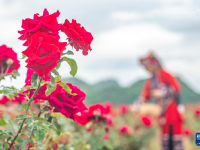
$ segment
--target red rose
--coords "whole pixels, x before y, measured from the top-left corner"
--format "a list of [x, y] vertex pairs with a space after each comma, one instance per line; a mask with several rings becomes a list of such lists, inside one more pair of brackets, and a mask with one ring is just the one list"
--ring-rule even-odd
[[0, 46], [0, 74], [5, 74], [14, 72], [12, 71], [14, 70], [18, 70], [19, 66], [20, 68], [19, 60], [17, 58], [17, 53], [16, 53], [11, 49], [13, 48], [9, 48], [5, 45], [1, 45], [3, 46]]
[[192, 136], [193, 135], [193, 131], [189, 128], [184, 128], [182, 132], [184, 135], [188, 136]]
[[[26, 147], [24, 148], [28, 149], [29, 145], [29, 143], [26, 143]], [[33, 148], [33, 145], [30, 144], [30, 148]]]
[[150, 127], [152, 123], [151, 119], [149, 117], [145, 116], [144, 116], [142, 117], [141, 118], [141, 122], [146, 126]]
[[4, 95], [0, 97], [0, 104], [6, 104], [10, 102], [11, 103], [17, 103], [22, 104], [22, 102], [27, 100], [26, 97], [20, 94], [18, 96], [14, 96], [14, 99], [10, 99], [10, 100], [5, 96]]
[[119, 133], [122, 134], [128, 134], [128, 131], [130, 127], [127, 125], [125, 124], [121, 126], [119, 130]]
[[112, 103], [108, 101], [104, 103], [105, 111], [106, 114], [109, 114], [111, 112], [112, 108]]
[[126, 104], [122, 104], [121, 106], [120, 104], [120, 109], [122, 114], [124, 114], [128, 112], [129, 106]]
[[105, 114], [106, 114], [106, 112], [104, 106], [100, 104], [94, 104], [96, 105], [91, 105], [89, 108], [88, 114], [89, 116], [93, 116], [96, 115], [101, 116]]
[[112, 121], [111, 117], [106, 115], [106, 112], [104, 107], [100, 104], [96, 104], [91, 106], [90, 106], [88, 110], [80, 113], [81, 114], [75, 114], [74, 119], [75, 117], [75, 121], [82, 125], [84, 125], [91, 121], [92, 122], [94, 123], [92, 124], [106, 123], [107, 125], [106, 129], [105, 127], [106, 132], [108, 132], [111, 125], [112, 125]]
[[[47, 9], [44, 9], [43, 15], [41, 16], [37, 16], [40, 14], [34, 14], [34, 15], [33, 19], [28, 18], [24, 20], [22, 20], [22, 28], [25, 30], [19, 31], [17, 32], [21, 34], [22, 35], [18, 38], [21, 40], [25, 40], [27, 39], [37, 32], [37, 31], [44, 32], [50, 35], [54, 36], [59, 39], [58, 31], [60, 30], [61, 25], [57, 23], [57, 18], [60, 14], [60, 12], [58, 11], [50, 15], [49, 16], [49, 11], [48, 13]], [[29, 44], [27, 42], [23, 44], [26, 46]]]
[[37, 33], [27, 40], [29, 45], [27, 49], [25, 51], [21, 52], [26, 55], [29, 58], [25, 61], [29, 64], [26, 65], [27, 68], [32, 68], [40, 77], [43, 76], [47, 76], [57, 65], [57, 64], [61, 57], [62, 52], [66, 49], [66, 42], [59, 42], [55, 37], [51, 36], [48, 35], [41, 32], [37, 32]]
[[84, 125], [88, 123], [89, 121], [90, 123], [90, 117], [89, 119], [88, 112], [87, 111], [83, 111], [85, 112], [78, 113], [74, 115], [74, 120], [80, 124], [80, 125]]
[[195, 112], [195, 116], [198, 117], [200, 116], [200, 110], [198, 109], [196, 109]]
[[104, 140], [109, 140], [110, 139], [109, 135], [105, 134], [102, 136], [103, 141]]
[[71, 23], [66, 19], [64, 24], [61, 27], [61, 31], [65, 33], [68, 37], [69, 42], [72, 41], [71, 45], [74, 46], [77, 51], [80, 49], [84, 50], [82, 51], [83, 55], [87, 55], [88, 54], [88, 50], [92, 50], [90, 46], [91, 43], [93, 39], [93, 37], [91, 33], [86, 31], [84, 27], [81, 27], [81, 24], [77, 23], [73, 18]]
[[58, 83], [56, 88], [57, 89], [53, 92], [48, 96], [48, 100], [50, 105], [55, 108], [54, 111], [55, 112], [59, 112], [63, 114], [64, 115], [69, 118], [74, 119], [74, 115], [79, 112], [81, 112], [87, 109], [83, 101], [85, 99], [86, 95], [84, 92], [79, 89], [80, 88], [69, 83], [66, 83], [66, 85], [68, 85], [72, 91], [70, 92], [75, 93], [78, 95], [73, 95], [75, 96], [68, 94]]

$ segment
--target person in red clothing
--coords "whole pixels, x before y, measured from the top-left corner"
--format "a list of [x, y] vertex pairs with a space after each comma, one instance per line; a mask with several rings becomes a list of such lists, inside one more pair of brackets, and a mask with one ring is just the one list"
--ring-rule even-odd
[[159, 125], [161, 126], [162, 134], [162, 144], [163, 150], [183, 150], [182, 139], [182, 119], [180, 111], [181, 105], [179, 105], [179, 94], [181, 90], [181, 88], [176, 78], [169, 73], [163, 69], [159, 61], [154, 55], [155, 54], [151, 53], [148, 56], [140, 59], [140, 63], [144, 66], [147, 71], [151, 73], [152, 77], [150, 79], [146, 80], [144, 87], [138, 100], [134, 102], [134, 106], [138, 108], [140, 107], [138, 107], [141, 103], [149, 101], [153, 96], [156, 100], [159, 105], [160, 103], [161, 109], [161, 113], [158, 119]]

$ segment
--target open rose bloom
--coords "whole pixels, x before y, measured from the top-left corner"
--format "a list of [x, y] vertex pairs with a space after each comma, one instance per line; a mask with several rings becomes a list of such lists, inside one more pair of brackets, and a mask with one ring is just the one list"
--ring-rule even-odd
[[59, 42], [57, 38], [48, 35], [39, 31], [27, 40], [29, 46], [28, 47], [25, 51], [21, 52], [29, 58], [26, 61], [27, 64], [26, 67], [29, 68], [33, 69], [40, 77], [45, 76], [47, 76], [57, 65], [57, 64], [61, 57], [62, 52], [66, 49], [66, 42]]
[[72, 92], [72, 94], [74, 93], [77, 95], [71, 95], [64, 90], [60, 85], [57, 85], [56, 90], [50, 94], [50, 95], [48, 98], [49, 103], [52, 107], [56, 108], [54, 110], [54, 112], [59, 112], [66, 116], [68, 118], [74, 119], [74, 115], [79, 112], [82, 112], [87, 109], [84, 103], [83, 102], [85, 99], [86, 95], [82, 90], [81, 92], [80, 88], [69, 83], [65, 83], [71, 88]]
[[[38, 31], [46, 33], [48, 35], [54, 36], [58, 39], [60, 38], [58, 32], [60, 30], [61, 26], [61, 24], [58, 24], [57, 17], [59, 17], [60, 13], [59, 11], [56, 12], [52, 14], [48, 14], [50, 13], [46, 10], [48, 9], [44, 9], [43, 15], [41, 16], [40, 17], [38, 13], [36, 14], [34, 14], [33, 19], [28, 18], [23, 20], [22, 21], [22, 26], [23, 30], [17, 32], [21, 34], [22, 35], [18, 38], [21, 40], [25, 40], [29, 38], [34, 34], [38, 32]], [[24, 45], [27, 46], [29, 46], [28, 45], [27, 41]]]
[[68, 37], [69, 42], [71, 42], [71, 45], [74, 46], [77, 51], [80, 49], [84, 50], [82, 51], [83, 55], [87, 55], [88, 54], [88, 50], [92, 50], [90, 45], [93, 39], [93, 37], [91, 33], [87, 31], [86, 31], [84, 27], [81, 27], [81, 24], [76, 22], [76, 20], [72, 19], [72, 21], [70, 24], [69, 20], [66, 19], [64, 24], [63, 24], [61, 28], [62, 32], [64, 32]]
[[5, 74], [12, 73], [14, 69], [15, 70], [17, 71], [20, 66], [20, 63], [18, 59], [17, 58], [17, 53], [13, 51], [13, 49], [6, 46], [7, 45], [4, 45], [0, 46], [0, 74]]

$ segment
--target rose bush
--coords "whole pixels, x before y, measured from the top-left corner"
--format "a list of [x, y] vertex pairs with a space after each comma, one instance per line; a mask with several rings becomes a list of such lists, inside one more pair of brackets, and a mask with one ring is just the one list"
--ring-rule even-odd
[[[72, 23], [73, 29], [69, 26], [65, 26], [65, 31], [72, 31], [73, 35], [69, 37], [74, 40], [67, 45], [67, 42], [60, 42], [59, 32], [61, 29], [61, 24], [58, 23], [57, 19], [60, 14], [59, 10], [51, 15], [45, 8], [43, 14], [44, 15], [34, 14], [33, 20], [29, 18], [22, 20], [22, 28], [24, 29], [18, 32], [22, 35], [18, 38], [21, 40], [26, 40], [23, 46], [27, 46], [26, 50], [22, 51], [22, 59], [26, 58], [27, 75], [24, 87], [17, 89], [14, 87], [7, 87], [1, 86], [0, 91], [4, 96], [0, 97], [0, 103], [10, 107], [17, 103], [21, 105], [19, 109], [23, 112], [17, 114], [11, 114], [19, 120], [18, 125], [20, 126], [13, 128], [18, 131], [4, 130], [0, 130], [0, 136], [5, 138], [2, 145], [0, 141], [0, 149], [28, 149], [32, 148], [37, 149], [44, 149], [45, 141], [49, 142], [50, 131], [51, 129], [59, 135], [61, 134], [61, 127], [56, 117], [52, 116], [53, 112], [57, 112], [64, 115], [64, 116], [73, 120], [76, 113], [80, 113], [88, 109], [83, 102], [85, 99], [86, 95], [80, 88], [69, 83], [62, 83], [62, 78], [58, 70], [63, 62], [67, 62], [71, 69], [70, 73], [73, 77], [76, 75], [78, 67], [75, 60], [66, 56], [67, 55], [74, 55], [74, 53], [69, 50], [64, 53], [64, 51], [68, 45], [72, 48], [84, 50], [84, 54], [91, 49], [90, 45], [93, 39], [92, 34], [86, 31], [84, 27], [80, 27], [80, 24], [76, 24]], [[10, 47], [9, 49], [4, 45], [0, 47], [0, 79], [4, 79], [5, 75], [10, 75], [15, 78], [19, 75], [16, 71], [19, 69], [19, 62], [17, 59], [17, 55]], [[4, 117], [0, 119], [0, 125], [5, 126], [7, 122]], [[78, 38], [74, 31], [80, 33]], [[11, 105], [6, 105], [4, 104], [11, 103]]]

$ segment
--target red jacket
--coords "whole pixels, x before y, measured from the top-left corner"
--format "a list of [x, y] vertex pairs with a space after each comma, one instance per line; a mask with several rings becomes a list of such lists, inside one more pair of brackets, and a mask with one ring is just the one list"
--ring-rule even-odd
[[[176, 78], [174, 77], [163, 69], [161, 68], [158, 73], [157, 76], [158, 74], [158, 79], [159, 83], [163, 83], [168, 85], [174, 88], [177, 93], [180, 93], [181, 89], [181, 88]], [[150, 91], [151, 85], [151, 79], [148, 79], [145, 83], [143, 89], [141, 93], [141, 96], [145, 98], [146, 100], [150, 100], [151, 98], [150, 93], [151, 89]]]

